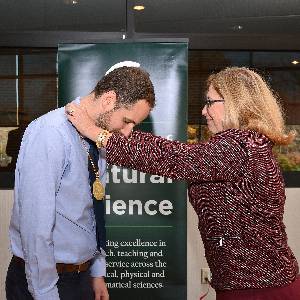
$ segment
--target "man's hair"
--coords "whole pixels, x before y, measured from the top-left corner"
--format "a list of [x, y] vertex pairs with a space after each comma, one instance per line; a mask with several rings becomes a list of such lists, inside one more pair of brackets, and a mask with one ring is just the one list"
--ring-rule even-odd
[[125, 106], [126, 107], [130, 106], [143, 99], [146, 100], [152, 109], [155, 105], [155, 97], [154, 88], [150, 78], [150, 76], [147, 72], [140, 68], [134, 67], [122, 67], [114, 70], [109, 73], [102, 78], [97, 84], [93, 91], [96, 98], [100, 96], [106, 92], [113, 91], [116, 93], [117, 101], [116, 106], [119, 107]]
[[272, 90], [260, 75], [254, 71], [244, 67], [229, 67], [215, 74], [210, 75], [207, 81], [207, 87], [212, 86], [225, 101], [225, 112], [224, 129], [234, 128], [241, 129], [252, 129], [265, 135], [276, 144], [288, 144], [292, 142], [295, 136], [295, 132], [286, 133], [285, 128], [285, 124], [283, 116], [283, 111], [277, 96], [272, 91]]

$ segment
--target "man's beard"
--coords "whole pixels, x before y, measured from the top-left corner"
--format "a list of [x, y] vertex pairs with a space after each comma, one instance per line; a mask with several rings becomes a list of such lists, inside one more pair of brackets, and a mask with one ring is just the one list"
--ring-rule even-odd
[[109, 128], [109, 124], [111, 119], [112, 114], [114, 110], [114, 109], [110, 110], [110, 111], [100, 114], [99, 115], [95, 122], [96, 126], [100, 127], [101, 128], [106, 130], [111, 131]]

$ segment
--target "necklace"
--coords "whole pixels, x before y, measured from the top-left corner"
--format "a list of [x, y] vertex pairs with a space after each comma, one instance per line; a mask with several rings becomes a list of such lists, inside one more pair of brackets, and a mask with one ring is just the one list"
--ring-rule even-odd
[[92, 158], [89, 153], [88, 149], [82, 136], [80, 135], [81, 140], [84, 147], [88, 156], [90, 162], [93, 170], [95, 174], [95, 180], [92, 185], [92, 189], [93, 195], [96, 200], [103, 200], [103, 199], [105, 195], [105, 189], [99, 178], [99, 169], [97, 172], [97, 170], [94, 163]]

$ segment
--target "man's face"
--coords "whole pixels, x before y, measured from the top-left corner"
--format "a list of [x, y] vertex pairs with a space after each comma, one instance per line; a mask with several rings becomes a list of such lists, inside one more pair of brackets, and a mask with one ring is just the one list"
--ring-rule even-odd
[[140, 100], [128, 108], [122, 107], [108, 111], [104, 113], [99, 114], [96, 120], [96, 125], [111, 132], [119, 132], [125, 136], [128, 137], [133, 129], [133, 127], [141, 122], [150, 114], [151, 108], [146, 100]]

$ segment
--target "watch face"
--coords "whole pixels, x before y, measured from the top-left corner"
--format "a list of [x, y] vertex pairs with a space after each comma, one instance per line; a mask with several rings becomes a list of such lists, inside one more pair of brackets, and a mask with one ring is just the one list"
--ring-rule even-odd
[[96, 143], [97, 148], [101, 148], [104, 147], [103, 143], [105, 140], [109, 132], [110, 131], [104, 130], [97, 136]]

